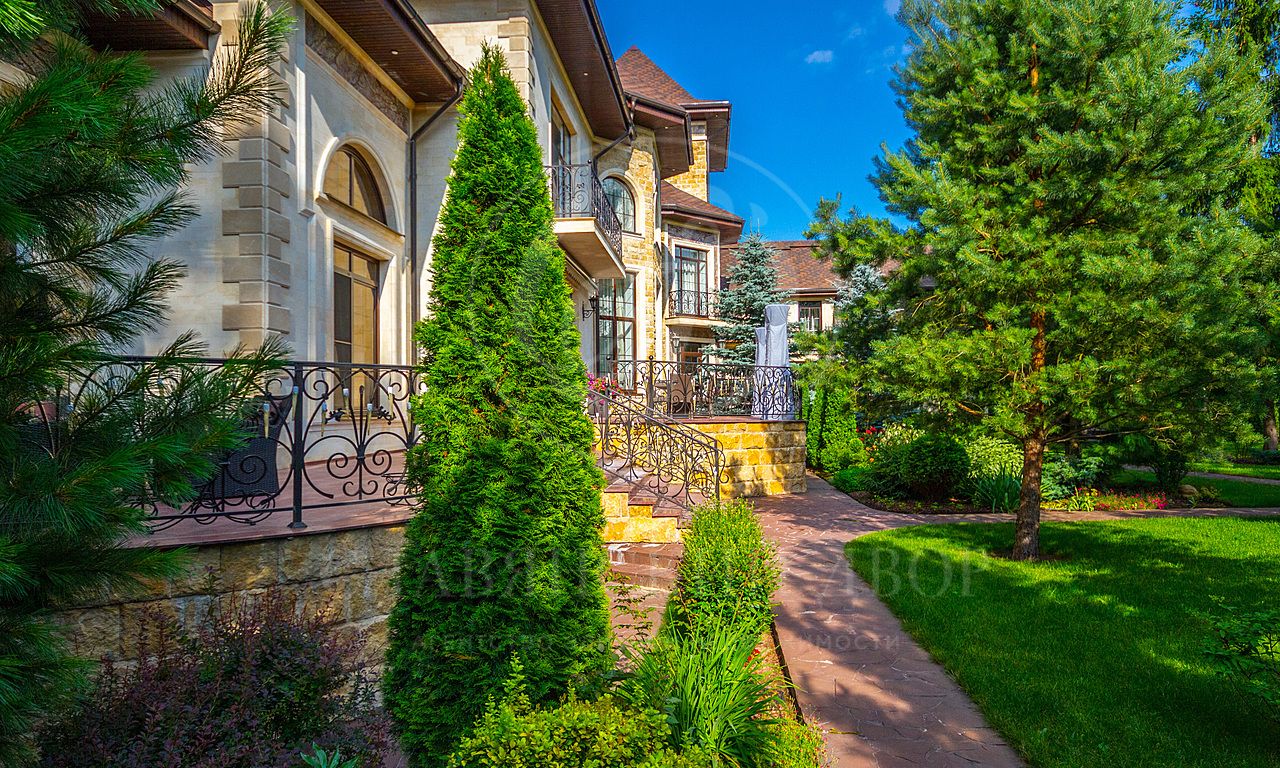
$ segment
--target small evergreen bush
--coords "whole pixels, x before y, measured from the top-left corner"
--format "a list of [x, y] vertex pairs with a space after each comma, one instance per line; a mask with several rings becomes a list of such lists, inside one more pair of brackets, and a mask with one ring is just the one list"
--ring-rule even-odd
[[166, 765], [187, 768], [295, 768], [302, 753], [318, 745], [370, 766], [380, 766], [389, 748], [389, 725], [376, 705], [373, 686], [358, 671], [364, 662], [361, 638], [341, 630], [326, 614], [297, 615], [291, 602], [270, 591], [256, 600], [234, 599], [223, 609], [215, 609], [193, 633], [182, 632], [172, 619], [156, 614], [144, 616], [137, 636], [142, 659], [133, 669], [107, 662], [93, 691], [73, 714], [51, 724], [42, 740], [43, 768], [153, 768]]
[[824, 387], [813, 390], [802, 399], [802, 418], [806, 421], [808, 461], [812, 468], [830, 473], [834, 473], [846, 468], [863, 464], [867, 462], [867, 451], [858, 432], [856, 416], [856, 403], [853, 390], [841, 387]]
[[472, 733], [463, 739], [449, 760], [448, 768], [712, 768], [711, 758], [695, 749], [683, 755], [671, 747], [671, 731], [665, 715], [653, 709], [634, 709], [609, 696], [603, 696], [593, 701], [580, 700], [572, 696], [557, 705], [534, 707], [520, 682], [518, 665], [502, 701], [491, 701]]
[[849, 467], [834, 474], [831, 479], [831, 484], [840, 491], [847, 493], [866, 491], [871, 489], [874, 470], [868, 466]]
[[770, 627], [772, 620], [772, 595], [777, 590], [780, 571], [774, 548], [765, 538], [751, 504], [741, 499], [701, 505], [694, 510], [691, 526], [684, 533], [684, 553], [679, 565], [676, 593], [672, 596], [670, 621], [693, 627], [715, 619], [733, 622], [758, 638]]
[[964, 448], [955, 438], [944, 434], [928, 433], [911, 442], [901, 456], [902, 480], [913, 495], [926, 500], [939, 500], [949, 497], [969, 474], [969, 460]]
[[1057, 454], [1046, 461], [1042, 472], [1041, 497], [1047, 500], [1061, 500], [1071, 498], [1078, 489], [1096, 487], [1103, 475], [1105, 461], [1101, 457], [1085, 456], [1075, 459], [1071, 459]]

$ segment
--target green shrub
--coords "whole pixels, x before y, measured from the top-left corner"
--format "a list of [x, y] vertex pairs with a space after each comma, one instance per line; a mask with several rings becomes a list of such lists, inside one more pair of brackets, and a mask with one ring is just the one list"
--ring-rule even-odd
[[911, 443], [922, 434], [918, 431], [900, 424], [891, 424], [881, 429], [870, 429], [868, 450], [870, 473], [864, 478], [865, 490], [877, 496], [888, 498], [898, 498], [907, 494], [910, 490], [906, 478], [906, 452]]
[[977, 507], [988, 508], [993, 512], [1012, 513], [1019, 507], [1021, 490], [1021, 477], [1014, 469], [1002, 468], [991, 473], [973, 477], [969, 482], [971, 500]]
[[1280, 611], [1244, 612], [1231, 607], [1224, 607], [1222, 613], [1210, 619], [1214, 638], [1206, 652], [1220, 674], [1230, 680], [1243, 691], [1256, 697], [1265, 704], [1272, 718], [1280, 720]]
[[831, 479], [831, 484], [839, 490], [846, 493], [850, 493], [871, 490], [873, 470], [870, 466], [855, 466], [849, 467], [834, 474]]
[[358, 759], [343, 759], [340, 751], [329, 752], [313, 744], [311, 752], [302, 754], [301, 759], [304, 768], [361, 768]]
[[1079, 488], [1094, 488], [1102, 478], [1105, 462], [1101, 457], [1085, 456], [1075, 459], [1069, 459], [1065, 456], [1055, 455], [1045, 462], [1042, 472], [1041, 497], [1046, 500], [1061, 500], [1071, 498]]
[[1020, 446], [1008, 440], [989, 436], [982, 436], [967, 441], [964, 445], [970, 464], [970, 477], [994, 476], [1006, 472], [1019, 473], [1023, 463], [1023, 451]]
[[761, 659], [754, 653], [762, 635], [748, 626], [714, 617], [691, 628], [679, 624], [659, 636], [635, 663], [632, 672], [619, 689], [619, 696], [638, 709], [656, 709], [664, 714], [670, 726], [671, 744], [683, 751], [698, 749], [707, 752], [717, 763], [747, 768], [767, 768], [775, 740], [776, 720], [769, 715], [781, 704], [776, 682], [764, 676]]
[[902, 480], [913, 495], [919, 498], [930, 500], [939, 500], [949, 497], [969, 474], [969, 461], [964, 448], [957, 440], [945, 434], [928, 433], [911, 442], [906, 448], [900, 459]]
[[831, 473], [867, 462], [867, 451], [858, 433], [856, 417], [856, 401], [852, 390], [840, 387], [813, 389], [802, 399], [802, 417], [807, 423], [807, 447], [808, 463], [812, 468]]
[[604, 479], [592, 456], [593, 428], [584, 411], [586, 382], [562, 253], [553, 234], [553, 212], [536, 130], [499, 50], [488, 46], [472, 70], [463, 104], [449, 190], [434, 245], [429, 317], [417, 327], [415, 338], [422, 350], [424, 391], [413, 398], [412, 412], [422, 436], [407, 458], [406, 480], [418, 490], [415, 514], [408, 524], [397, 580], [398, 600], [388, 620], [390, 635], [384, 684], [386, 706], [398, 725], [400, 742], [415, 766], [442, 764], [506, 680], [514, 655], [523, 659], [529, 697], [536, 703], [556, 701], [571, 688], [598, 684], [611, 666], [600, 489]]
[[781, 721], [772, 728], [774, 742], [770, 752], [770, 768], [822, 768], [828, 764], [823, 737], [818, 730], [795, 721]]
[[728, 502], [705, 504], [695, 508], [691, 524], [684, 534], [684, 553], [679, 566], [677, 588], [673, 597], [670, 621], [693, 628], [710, 620], [733, 622], [758, 638], [769, 628], [772, 620], [772, 596], [778, 585], [779, 571], [774, 548], [766, 539], [750, 504], [740, 499]]
[[665, 715], [651, 709], [633, 709], [607, 695], [591, 702], [570, 697], [558, 705], [534, 707], [526, 695], [518, 692], [500, 702], [491, 702], [471, 734], [463, 739], [447, 764], [452, 768], [711, 768], [711, 759], [695, 749], [683, 755], [671, 747], [671, 731]]

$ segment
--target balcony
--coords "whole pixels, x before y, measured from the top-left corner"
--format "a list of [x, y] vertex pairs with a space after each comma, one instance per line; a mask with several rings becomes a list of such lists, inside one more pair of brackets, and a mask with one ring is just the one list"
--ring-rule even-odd
[[683, 317], [709, 319], [715, 318], [716, 294], [712, 292], [698, 291], [676, 290], [671, 293], [669, 303], [669, 316], [674, 317]]
[[555, 216], [555, 232], [561, 246], [572, 260], [592, 279], [622, 278], [625, 274], [622, 256], [622, 227], [598, 178], [593, 164], [575, 164], [571, 165], [555, 165], [547, 167]]

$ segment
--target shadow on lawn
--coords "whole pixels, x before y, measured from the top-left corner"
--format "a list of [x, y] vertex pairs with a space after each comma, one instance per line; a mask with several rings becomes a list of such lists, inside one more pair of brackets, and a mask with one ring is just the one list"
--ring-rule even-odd
[[[1028, 564], [990, 557], [985, 553], [1009, 546], [1012, 525], [948, 525], [917, 527], [857, 540], [850, 547], [851, 559], [913, 634], [965, 687], [997, 727], [1036, 764], [1085, 766], [1108, 765], [1280, 766], [1280, 726], [1266, 719], [1260, 706], [1214, 674], [1201, 652], [1211, 637], [1202, 615], [1215, 610], [1215, 597], [1248, 610], [1272, 604], [1280, 581], [1280, 543], [1272, 519], [1157, 519], [1116, 522], [1049, 523], [1042, 530], [1042, 550], [1064, 559]], [[954, 578], [961, 566], [969, 570], [965, 581]]]

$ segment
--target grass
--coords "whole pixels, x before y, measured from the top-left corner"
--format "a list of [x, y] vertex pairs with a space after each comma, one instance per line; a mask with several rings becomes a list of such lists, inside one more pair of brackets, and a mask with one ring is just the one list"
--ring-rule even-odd
[[[1199, 486], [1211, 486], [1217, 489], [1225, 502], [1232, 507], [1280, 507], [1280, 485], [1272, 485], [1232, 480], [1188, 477], [1184, 482]], [[1141, 470], [1126, 470], [1117, 474], [1114, 480], [1118, 486], [1152, 484], [1155, 480], [1152, 472]]]
[[1269, 479], [1280, 480], [1280, 466], [1238, 464], [1227, 462], [1218, 462], [1201, 461], [1193, 463], [1191, 467], [1193, 471], [1205, 472]]
[[1017, 563], [988, 554], [1011, 545], [1012, 525], [930, 525], [862, 536], [847, 546], [848, 559], [904, 622], [905, 627], [967, 690], [992, 723], [1033, 766], [1072, 767], [1178, 766], [1191, 767], [1280, 766], [1280, 723], [1267, 719], [1261, 705], [1237, 692], [1214, 673], [1201, 654], [1210, 637], [1202, 613], [1213, 610], [1215, 596], [1246, 610], [1272, 606], [1280, 584], [1280, 520], [1218, 518], [1046, 524], [1042, 532], [1044, 551], [1058, 556], [1037, 564]]

